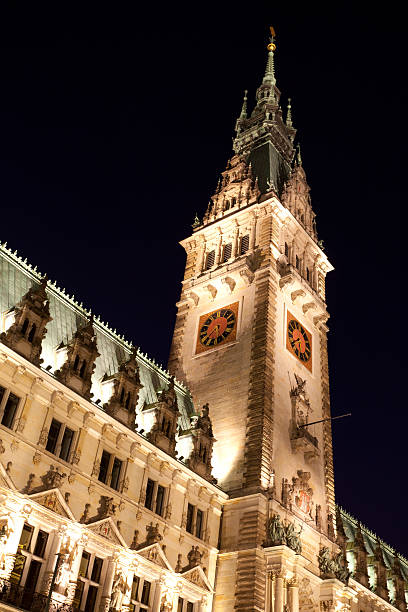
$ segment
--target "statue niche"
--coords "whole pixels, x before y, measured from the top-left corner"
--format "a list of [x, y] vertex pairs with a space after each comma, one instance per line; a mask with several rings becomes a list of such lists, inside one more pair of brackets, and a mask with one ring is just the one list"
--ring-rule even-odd
[[290, 423], [290, 436], [292, 451], [296, 452], [304, 453], [305, 462], [310, 462], [319, 457], [320, 453], [318, 446], [318, 441], [316, 437], [312, 436], [307, 427], [303, 426], [309, 422], [309, 416], [312, 411], [311, 405], [306, 390], [306, 381], [295, 373], [296, 385], [291, 388], [290, 393], [292, 411], [292, 415]]
[[47, 331], [45, 326], [53, 319], [50, 315], [48, 297], [46, 292], [47, 280], [46, 275], [41, 281], [40, 285], [36, 287], [31, 287], [18, 304], [5, 315], [6, 325], [12, 321], [11, 324], [5, 332], [0, 335], [1, 342], [8, 346], [31, 362], [36, 366], [40, 366], [43, 361], [41, 358], [42, 344]]
[[152, 427], [147, 434], [147, 439], [165, 452], [174, 457], [176, 453], [175, 449], [176, 445], [176, 437], [178, 418], [181, 414], [178, 410], [177, 398], [175, 390], [174, 379], [173, 375], [169, 382], [168, 388], [158, 392], [158, 401], [143, 408], [143, 415], [145, 419], [151, 417], [153, 421]]
[[93, 326], [93, 314], [87, 323], [76, 331], [73, 337], [67, 345], [61, 344], [56, 351], [65, 353], [66, 359], [61, 368], [55, 372], [56, 378], [81, 395], [86, 399], [90, 400], [92, 396], [91, 392], [92, 380], [96, 359], [99, 355], [97, 348], [96, 335]]
[[107, 413], [133, 430], [135, 430], [136, 407], [138, 400], [139, 391], [142, 387], [139, 376], [139, 370], [137, 362], [137, 347], [134, 347], [129, 358], [120, 365], [117, 372], [110, 376], [104, 375], [102, 382], [102, 386], [109, 385], [113, 385], [113, 392], [108, 402], [103, 405]]
[[209, 416], [209, 407], [206, 403], [202, 408], [201, 416], [193, 417], [194, 420], [190, 432], [192, 436], [192, 448], [191, 453], [186, 461], [187, 466], [201, 476], [213, 483], [216, 483], [216, 479], [212, 475], [212, 466], [211, 462], [213, 449], [213, 445], [215, 441], [213, 433], [211, 420]]

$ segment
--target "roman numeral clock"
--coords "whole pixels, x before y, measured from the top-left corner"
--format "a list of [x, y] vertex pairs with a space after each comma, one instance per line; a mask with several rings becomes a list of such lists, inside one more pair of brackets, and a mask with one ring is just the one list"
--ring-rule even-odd
[[286, 342], [286, 348], [312, 373], [312, 335], [288, 310], [287, 315]]
[[196, 346], [196, 354], [198, 354], [221, 345], [223, 346], [230, 342], [234, 341], [236, 337], [238, 317], [238, 302], [224, 307], [205, 314], [200, 317], [199, 321]]

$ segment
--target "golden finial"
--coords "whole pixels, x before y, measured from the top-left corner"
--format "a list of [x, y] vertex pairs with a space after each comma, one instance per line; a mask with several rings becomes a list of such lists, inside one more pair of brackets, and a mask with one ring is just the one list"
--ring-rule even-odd
[[274, 28], [271, 25], [270, 27], [270, 31], [271, 35], [270, 38], [270, 42], [267, 46], [268, 51], [274, 51], [276, 50], [276, 46], [274, 42], [276, 35]]

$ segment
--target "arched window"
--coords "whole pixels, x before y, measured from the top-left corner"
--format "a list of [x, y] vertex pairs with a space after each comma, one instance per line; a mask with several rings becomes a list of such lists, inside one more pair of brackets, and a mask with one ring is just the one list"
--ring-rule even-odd
[[21, 332], [24, 337], [28, 328], [29, 323], [29, 319], [27, 318], [25, 318], [25, 319], [22, 326]]
[[296, 257], [296, 267], [299, 271], [300, 269], [300, 260], [297, 254]]
[[207, 270], [213, 267], [215, 262], [215, 250], [211, 250], [213, 251], [208, 252], [206, 257], [206, 261], [205, 268]]
[[84, 378], [86, 367], [87, 364], [85, 360], [83, 360], [80, 370], [79, 375], [82, 378]]
[[36, 331], [36, 327], [35, 323], [33, 323], [29, 333], [28, 338], [27, 337], [28, 342], [32, 343], [34, 339]]
[[171, 422], [169, 421], [168, 420], [166, 429], [165, 434], [168, 438], [170, 435]]
[[249, 234], [245, 234], [247, 235], [242, 236], [240, 244], [240, 253], [241, 255], [246, 253], [249, 249]]
[[205, 447], [202, 454], [202, 460], [205, 464], [206, 461], [207, 455], [207, 450]]
[[125, 392], [123, 387], [122, 387], [120, 395], [120, 404], [123, 404], [124, 398], [124, 394]]
[[286, 241], [285, 244], [285, 255], [288, 259], [289, 255], [289, 247]]
[[74, 361], [73, 369], [75, 373], [76, 372], [78, 368], [79, 362], [79, 357], [77, 354]]
[[129, 408], [131, 395], [129, 391], [127, 394], [125, 405], [125, 407], [128, 411]]

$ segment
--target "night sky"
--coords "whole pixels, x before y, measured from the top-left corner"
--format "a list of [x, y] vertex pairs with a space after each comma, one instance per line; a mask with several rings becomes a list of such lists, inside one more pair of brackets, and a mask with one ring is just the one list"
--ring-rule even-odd
[[159, 362], [166, 364], [185, 259], [178, 241], [189, 234], [196, 210], [201, 217], [231, 152], [231, 139], [245, 88], [251, 102], [264, 72], [269, 23], [277, 32], [276, 74], [284, 105], [290, 95], [320, 237], [335, 268], [327, 280], [332, 414], [353, 413], [352, 417], [333, 422], [337, 502], [398, 550], [408, 555], [408, 536], [405, 523], [407, 496], [406, 472], [408, 323], [406, 317], [407, 240], [406, 153], [407, 148], [406, 19], [389, 3], [377, 13], [341, 2], [324, 10], [290, 3], [183, 3], [149, 4], [142, 14], [115, 2], [107, 13], [69, 3], [56, 3], [46, 10], [40, 2], [28, 9], [19, 3], [14, 13], [2, 6], [0, 18], [0, 181], [1, 195], [0, 238], [35, 265]]

